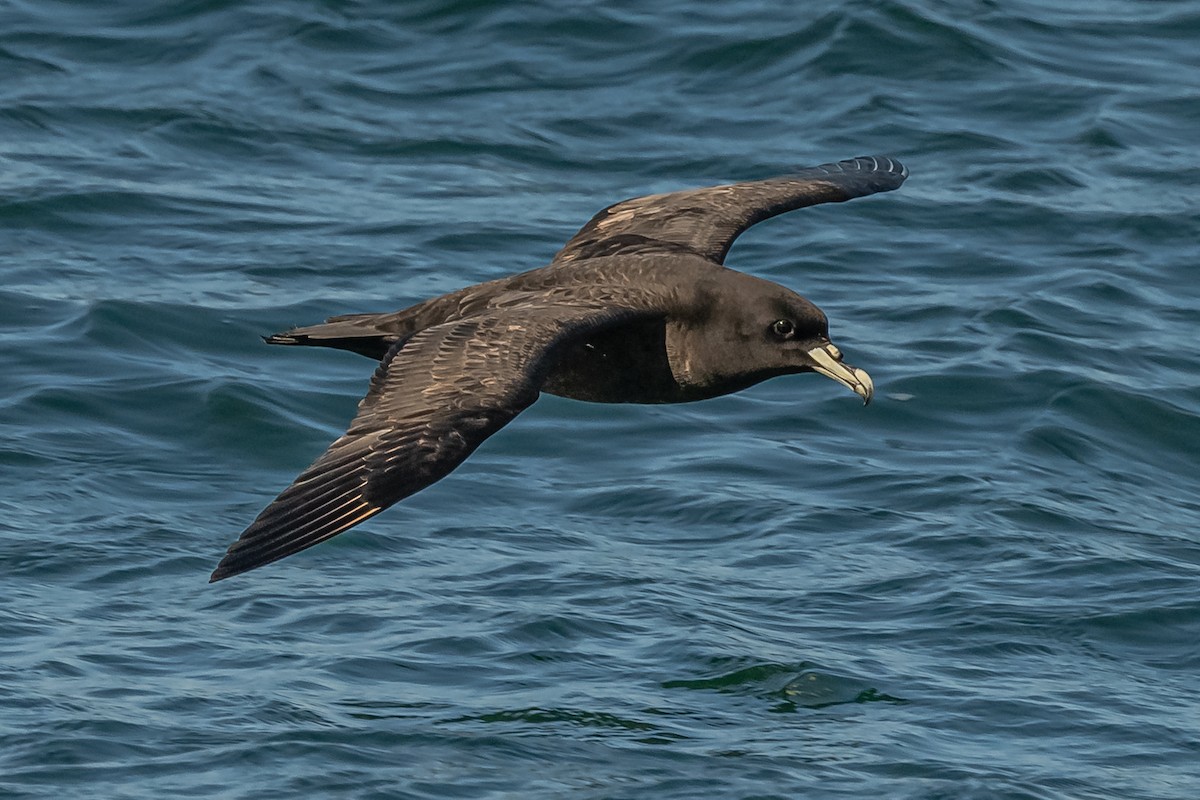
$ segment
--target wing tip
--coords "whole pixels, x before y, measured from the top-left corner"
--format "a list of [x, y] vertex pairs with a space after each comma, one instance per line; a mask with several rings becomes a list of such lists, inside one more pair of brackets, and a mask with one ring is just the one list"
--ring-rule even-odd
[[220, 563], [217, 568], [212, 572], [207, 583], [211, 584], [232, 576], [239, 573], [236, 571], [226, 568], [225, 569]]
[[239, 553], [232, 548], [218, 564], [210, 576], [208, 582], [210, 584], [254, 570], [279, 560], [297, 551], [291, 551], [265, 558]]
[[298, 551], [295, 547], [288, 547], [288, 541], [284, 538], [282, 552], [277, 538], [264, 540], [254, 535], [246, 536], [256, 528], [253, 523], [228, 549], [209, 577], [209, 584], [262, 567]]
[[892, 191], [900, 187], [908, 177], [909, 171], [899, 160], [889, 156], [876, 155], [872, 156], [861, 156], [815, 166], [810, 173], [813, 177], [830, 176], [847, 194], [846, 199], [882, 192]]
[[837, 162], [836, 166], [846, 171], [852, 171], [863, 172], [886, 179], [890, 179], [890, 188], [897, 188], [909, 175], [909, 169], [897, 159], [889, 156], [874, 155], [872, 156], [861, 156]]
[[273, 558], [264, 560], [251, 557], [247, 558], [245, 554], [237, 552], [237, 545], [243, 540], [238, 540], [227, 552], [210, 575], [208, 583], [214, 583], [243, 573], [265, 565], [279, 559]]
[[297, 528], [260, 526], [264, 516], [278, 504], [278, 498], [260, 516], [229, 548], [209, 578], [209, 584], [270, 564], [314, 546], [344, 532], [379, 513], [389, 505], [374, 505], [364, 501], [352, 510], [353, 516], [342, 515], [333, 519], [331, 524], [319, 524], [328, 517], [318, 517], [317, 524], [303, 524]]

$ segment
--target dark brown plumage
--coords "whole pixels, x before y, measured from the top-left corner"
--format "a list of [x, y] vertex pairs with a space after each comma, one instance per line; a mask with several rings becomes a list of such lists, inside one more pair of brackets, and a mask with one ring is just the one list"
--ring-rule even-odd
[[787, 211], [826, 202], [838, 202], [900, 187], [908, 172], [894, 159], [864, 157], [802, 170], [786, 177], [636, 198], [615, 204], [595, 215], [545, 267], [459, 290], [394, 313], [348, 315], [266, 338], [274, 344], [327, 346], [354, 351], [381, 361], [350, 428], [256, 518], [229, 550], [210, 578], [214, 581], [261, 566], [331, 538], [447, 475], [486, 439], [535, 401], [541, 391], [596, 402], [670, 403], [717, 397], [778, 375], [815, 370], [842, 383], [869, 401], [874, 390], [868, 374], [843, 363], [840, 352], [829, 340], [826, 316], [809, 301], [779, 285], [725, 268], [722, 263], [734, 239], [752, 224]]

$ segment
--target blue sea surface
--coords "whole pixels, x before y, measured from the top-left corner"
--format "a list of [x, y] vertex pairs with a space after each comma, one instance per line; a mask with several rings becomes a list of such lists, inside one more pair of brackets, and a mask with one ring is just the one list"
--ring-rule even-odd
[[[150, 3], [11, 0], [0, 8], [0, 798], [439, 798], [1098, 798], [1196, 800], [1200, 775], [1200, 2], [859, 0], [614, 3], [334, 0]], [[902, 159], [912, 174], [900, 192], [794, 212], [752, 228], [731, 251], [729, 265], [797, 289], [829, 313], [834, 341], [877, 385], [871, 406], [818, 375], [782, 377], [721, 399], [677, 406], [594, 405], [545, 396], [447, 478], [347, 534], [261, 570], [209, 586], [208, 575], [240, 530], [347, 426], [374, 366], [354, 353], [264, 346], [260, 336], [341, 313], [385, 310], [542, 264], [598, 209], [629, 196], [781, 174], [793, 168], [876, 152]]]

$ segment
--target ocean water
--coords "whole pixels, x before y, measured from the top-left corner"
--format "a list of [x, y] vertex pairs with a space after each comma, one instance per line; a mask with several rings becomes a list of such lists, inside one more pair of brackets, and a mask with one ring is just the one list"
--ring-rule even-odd
[[[826, 2], [490, 3], [479, 0], [115, 3], [15, 0], [0, 6], [0, 798], [449, 798], [1197, 798], [1200, 794], [1200, 279], [1200, 2], [865, 0]], [[631, 195], [779, 174], [791, 168], [875, 152], [902, 158], [912, 175], [900, 192], [788, 214], [750, 230], [731, 251], [730, 265], [798, 289], [830, 314], [835, 341], [878, 385], [872, 406], [817, 375], [782, 377], [721, 400], [667, 407], [587, 405], [545, 396], [451, 476], [348, 534], [267, 568], [210, 586], [206, 579], [222, 553], [253, 516], [347, 425], [373, 366], [353, 353], [266, 347], [259, 336], [345, 312], [397, 309], [426, 297], [542, 264], [597, 209]]]

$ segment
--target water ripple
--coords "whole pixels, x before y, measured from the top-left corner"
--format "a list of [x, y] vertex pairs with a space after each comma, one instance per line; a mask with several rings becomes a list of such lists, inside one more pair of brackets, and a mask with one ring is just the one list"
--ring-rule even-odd
[[[515, 6], [466, 0], [340, 3], [35, 4], [21, 0], [0, 7], [0, 254], [0, 375], [0, 554], [7, 580], [0, 606], [0, 793], [16, 797], [107, 796], [649, 797], [804, 796], [1187, 798], [1200, 782], [1196, 700], [1200, 405], [1195, 337], [1195, 136], [1200, 120], [1191, 71], [1200, 18], [1193, 4], [860, 2], [582, 5], [552, 1]], [[239, 581], [204, 583], [224, 547], [351, 418], [373, 365], [351, 354], [265, 347], [259, 336], [342, 312], [383, 310], [542, 263], [600, 206], [636, 194], [750, 177], [861, 152], [896, 153], [913, 171], [901, 193], [785, 216], [756, 227], [731, 253], [730, 264], [799, 289], [829, 312], [837, 342], [880, 388], [869, 409], [817, 375], [782, 377], [730, 398], [679, 407], [594, 406], [544, 397], [450, 477], [354, 532]]]

